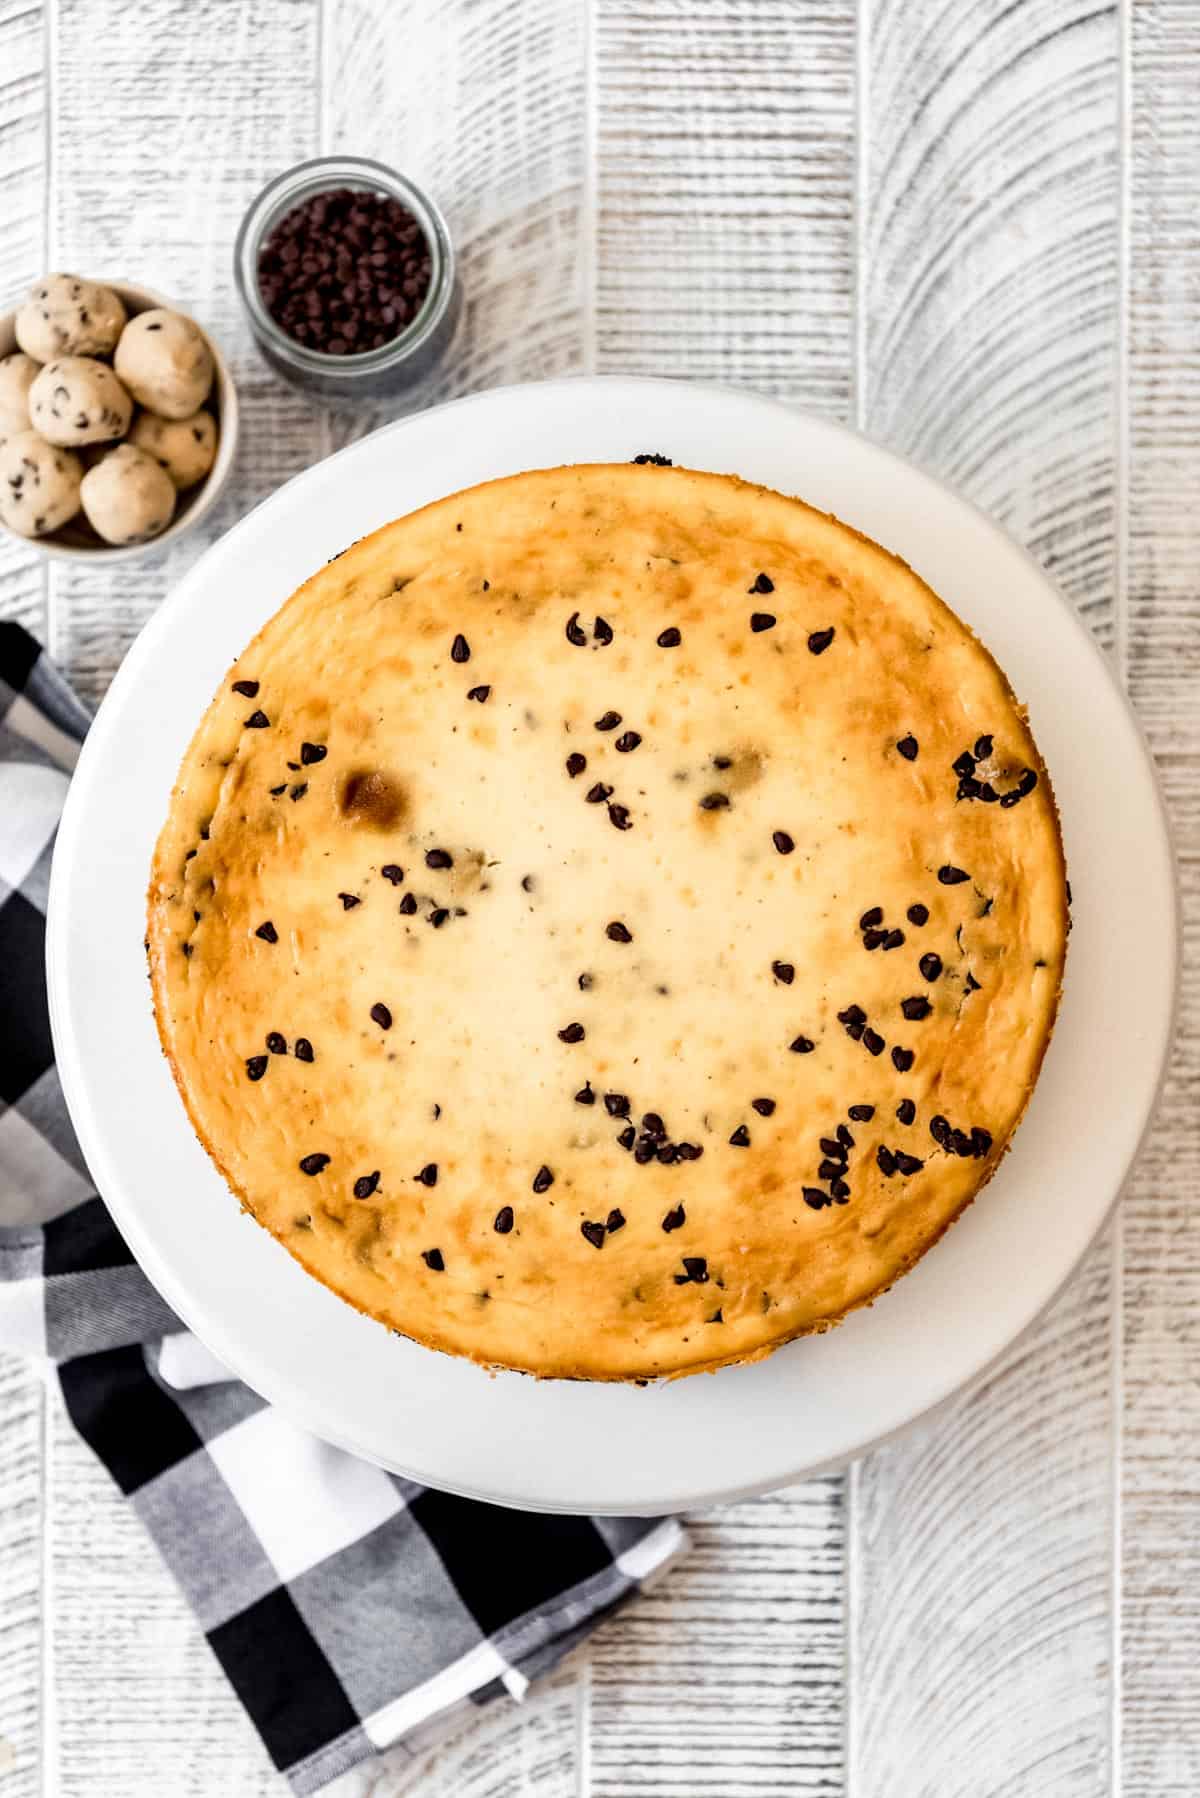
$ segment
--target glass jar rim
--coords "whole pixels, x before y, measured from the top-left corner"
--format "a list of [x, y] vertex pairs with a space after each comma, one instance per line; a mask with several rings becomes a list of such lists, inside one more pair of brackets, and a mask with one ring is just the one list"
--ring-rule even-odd
[[[455, 286], [455, 253], [445, 218], [433, 199], [405, 175], [373, 159], [347, 155], [316, 157], [291, 166], [265, 185], [247, 208], [234, 243], [235, 284], [258, 335], [270, 341], [273, 351], [301, 369], [351, 381], [376, 375], [410, 358], [429, 340], [447, 310]], [[431, 262], [430, 284], [425, 299], [415, 318], [388, 342], [368, 350], [339, 354], [311, 349], [292, 336], [267, 312], [258, 281], [258, 258], [264, 240], [281, 218], [306, 200], [339, 187], [387, 193], [414, 214], [428, 245]]]

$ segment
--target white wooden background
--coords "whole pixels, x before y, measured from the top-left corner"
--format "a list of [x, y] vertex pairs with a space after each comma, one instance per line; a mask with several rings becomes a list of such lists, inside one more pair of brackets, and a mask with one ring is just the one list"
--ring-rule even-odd
[[[231, 286], [230, 246], [243, 206], [270, 173], [324, 149], [374, 154], [425, 179], [447, 209], [463, 252], [470, 334], [446, 392], [576, 370], [664, 372], [747, 385], [856, 424], [942, 474], [1005, 523], [1064, 587], [1109, 650], [1155, 748], [1177, 833], [1188, 920], [1181, 1037], [1159, 1125], [1117, 1216], [1053, 1312], [982, 1389], [901, 1445], [778, 1496], [694, 1519], [696, 1555], [521, 1708], [487, 1717], [410, 1769], [378, 1764], [352, 1791], [437, 1798], [735, 1798], [822, 1793], [858, 1798], [1195, 1798], [1200, 1791], [1200, 240], [1200, 0], [254, 0], [0, 0], [0, 301], [50, 267], [137, 277], [190, 303], [230, 350], [245, 404], [245, 452], [209, 536], [366, 422], [329, 418], [276, 383], [253, 358]], [[282, 1790], [144, 1537], [32, 1372], [0, 1361], [0, 1791], [7, 1797], [211, 1798]], [[87, 696], [98, 699], [136, 629], [203, 546], [193, 542], [107, 577], [0, 551], [0, 607], [42, 635]]]

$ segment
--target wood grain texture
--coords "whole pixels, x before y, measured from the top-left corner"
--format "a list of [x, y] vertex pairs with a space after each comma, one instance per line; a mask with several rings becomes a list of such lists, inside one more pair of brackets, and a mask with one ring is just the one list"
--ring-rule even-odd
[[[1116, 14], [1087, 0], [977, 1], [948, 8], [933, 0], [868, 0], [862, 46], [865, 126], [861, 227], [859, 413], [865, 428], [949, 480], [1004, 523], [1063, 585], [1104, 641], [1112, 637], [1115, 581], [1119, 46]], [[850, 1790], [856, 1798], [1088, 1797], [1109, 1789], [1111, 1660], [1113, 1254], [1104, 1241], [1048, 1316], [979, 1390], [900, 1445], [867, 1458], [855, 1472], [851, 1510]]]
[[41, 1705], [44, 1397], [41, 1379], [28, 1365], [8, 1355], [0, 1356], [0, 1790], [6, 1798], [33, 1798], [40, 1790], [42, 1709]]
[[1134, 106], [1129, 180], [1127, 669], [1130, 689], [1157, 759], [1175, 831], [1183, 900], [1184, 952], [1177, 1045], [1155, 1129], [1142, 1157], [1124, 1213], [1122, 1542], [1123, 1798], [1191, 1798], [1200, 1788], [1200, 1195], [1200, 590], [1200, 227], [1200, 116], [1196, 104], [1196, 71], [1200, 63], [1200, 10], [1189, 0], [1145, 0], [1129, 10]]
[[683, 376], [758, 388], [837, 419], [847, 416], [850, 396], [854, 110], [854, 7], [848, 0], [799, 7], [793, 0], [595, 0], [596, 193], [598, 202], [595, 283], [595, 363], [602, 372]]
[[683, 1565], [613, 1624], [596, 1633], [591, 1650], [590, 1793], [596, 1798], [752, 1798], [761, 1793], [826, 1793], [842, 1791], [842, 1686], [844, 1667], [842, 1478], [811, 1480], [782, 1493], [688, 1519], [694, 1552]]
[[[571, 0], [480, 0], [471, 6], [447, 6], [443, 0], [407, 0], [386, 7], [377, 0], [325, 0], [325, 149], [374, 157], [413, 176], [443, 208], [457, 249], [465, 304], [462, 325], [452, 353], [423, 404], [506, 383], [580, 372], [583, 366], [587, 222], [584, 215], [586, 7]], [[409, 408], [397, 403], [333, 417], [333, 443], [339, 446]]]

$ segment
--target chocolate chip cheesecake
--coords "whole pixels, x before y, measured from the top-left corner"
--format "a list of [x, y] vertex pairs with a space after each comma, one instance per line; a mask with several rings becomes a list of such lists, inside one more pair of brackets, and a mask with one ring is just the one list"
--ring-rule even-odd
[[392, 1329], [441, 1350], [541, 1375], [617, 1380], [677, 1375], [762, 1355], [871, 1301], [918, 1261], [985, 1185], [1009, 1142], [1035, 1082], [1059, 1003], [1069, 899], [1053, 794], [1023, 712], [989, 654], [942, 600], [897, 558], [832, 518], [765, 488], [644, 460], [528, 473], [453, 495], [360, 541], [298, 589], [232, 667], [188, 747], [153, 861], [148, 945], [158, 1030], [194, 1128], [242, 1205], [323, 1283]]

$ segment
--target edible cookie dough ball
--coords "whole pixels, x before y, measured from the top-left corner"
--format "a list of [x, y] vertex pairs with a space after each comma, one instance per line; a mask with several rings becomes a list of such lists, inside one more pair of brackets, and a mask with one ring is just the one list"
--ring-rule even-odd
[[128, 323], [117, 345], [115, 360], [116, 372], [141, 406], [168, 419], [184, 419], [196, 411], [207, 397], [213, 378], [213, 358], [197, 326], [189, 318], [159, 307], [138, 315]]
[[115, 441], [128, 431], [133, 409], [129, 395], [108, 365], [89, 357], [67, 356], [48, 363], [36, 377], [29, 392], [30, 417], [34, 428], [51, 443], [68, 446]]
[[0, 448], [0, 520], [13, 531], [28, 538], [45, 536], [75, 516], [80, 507], [80, 490], [84, 469], [77, 455], [51, 445], [31, 429], [12, 434]]
[[0, 359], [0, 444], [9, 436], [30, 429], [29, 390], [39, 371], [39, 365], [29, 356], [19, 351]]
[[93, 527], [106, 542], [118, 546], [147, 541], [160, 533], [171, 520], [175, 507], [175, 489], [166, 471], [142, 449], [124, 443], [110, 452], [83, 477], [81, 492], [83, 508]]
[[128, 317], [120, 299], [109, 287], [69, 274], [52, 274], [37, 283], [15, 317], [15, 331], [19, 347], [39, 362], [46, 363], [61, 355], [111, 355]]
[[165, 419], [148, 412], [139, 412], [128, 439], [155, 459], [167, 473], [178, 491], [184, 491], [201, 481], [211, 469], [215, 457], [217, 437], [215, 421], [209, 411], [201, 410], [184, 419]]

